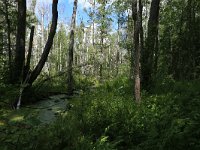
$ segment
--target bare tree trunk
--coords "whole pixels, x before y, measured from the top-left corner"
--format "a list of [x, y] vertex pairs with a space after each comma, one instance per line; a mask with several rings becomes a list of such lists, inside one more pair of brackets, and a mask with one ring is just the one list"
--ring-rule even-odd
[[73, 87], [74, 89], [73, 85], [74, 87], [73, 82], [73, 59], [74, 43], [74, 32], [76, 24], [76, 17], [77, 5], [77, 1], [79, 0], [74, 0], [74, 4], [72, 18], [71, 27], [70, 36], [70, 40], [68, 54], [68, 65], [67, 76], [68, 74], [67, 79], [67, 91], [68, 95], [72, 95], [73, 93]]
[[159, 52], [159, 45], [158, 32], [156, 37], [155, 44], [155, 56], [154, 60], [153, 64], [154, 62], [153, 67], [154, 67], [153, 70], [153, 75], [156, 76], [157, 74], [158, 66]]
[[11, 83], [12, 81], [12, 57], [11, 44], [10, 29], [10, 21], [8, 11], [8, 5], [7, 0], [4, 0], [5, 10], [5, 17], [7, 25], [7, 35], [8, 49], [8, 58], [9, 56], [8, 60], [9, 72], [9, 79]]
[[141, 50], [141, 54], [142, 52], [142, 51], [144, 48], [144, 35], [143, 31], [144, 33], [143, 29], [142, 20], [142, 16], [143, 12], [142, 14], [143, 10], [143, 7], [142, 2], [143, 1], [139, 0], [139, 13], [140, 17], [139, 15], [140, 19], [139, 17], [140, 21], [139, 19], [140, 29], [140, 36]]
[[49, 34], [46, 45], [45, 44], [44, 50], [40, 59], [37, 65], [31, 74], [30, 78], [28, 82], [31, 86], [32, 84], [35, 80], [36, 80], [42, 69], [48, 57], [50, 50], [52, 46], [54, 37], [56, 32], [58, 16], [57, 6], [58, 2], [58, 0], [53, 0], [52, 9], [52, 22]]
[[13, 80], [14, 83], [18, 83], [20, 80], [22, 74], [25, 58], [25, 42], [26, 24], [26, 0], [18, 0], [18, 17], [17, 30], [16, 47], [15, 57], [14, 70], [13, 69], [14, 73]]
[[133, 8], [132, 6], [133, 11], [131, 12], [133, 12], [134, 28], [134, 40], [135, 56], [134, 54], [135, 58], [135, 62], [134, 64], [135, 68], [134, 73], [135, 86], [134, 91], [135, 95], [135, 99], [137, 103], [140, 103], [141, 99], [140, 92], [140, 59], [141, 45], [141, 41], [140, 37], [141, 33], [141, 16], [140, 16], [142, 12], [143, 11], [139, 9], [142, 7], [138, 6], [141, 4], [141, 0], [134, 0], [133, 3]]
[[120, 46], [119, 48], [120, 42], [120, 26], [119, 15], [118, 17], [118, 24], [117, 37], [117, 43], [118, 45], [116, 53], [116, 74], [114, 75], [118, 76], [119, 70], [119, 50]]
[[29, 46], [27, 58], [25, 67], [24, 68], [23, 82], [25, 80], [27, 76], [29, 71], [30, 71], [30, 63], [32, 52], [33, 43], [34, 31], [35, 27], [33, 26], [32, 25], [31, 30], [30, 37]]
[[145, 89], [149, 91], [152, 85], [153, 79], [152, 80], [153, 70], [153, 65], [155, 50], [156, 39], [158, 35], [159, 10], [160, 9], [159, 4], [160, 6], [160, 0], [152, 0], [151, 4], [150, 13], [148, 24], [148, 30], [146, 42], [145, 51], [143, 51], [143, 57], [142, 62], [143, 62], [142, 66], [143, 66], [142, 72], [143, 80], [143, 84], [145, 87]]
[[[100, 51], [101, 55], [100, 53], [101, 57], [103, 57], [103, 48], [104, 42], [103, 35], [103, 31], [101, 31], [101, 45], [100, 43], [101, 46]], [[103, 58], [99, 58], [102, 59], [100, 62], [99, 72], [100, 82], [102, 80], [102, 76], [103, 64], [102, 65], [103, 62]]]

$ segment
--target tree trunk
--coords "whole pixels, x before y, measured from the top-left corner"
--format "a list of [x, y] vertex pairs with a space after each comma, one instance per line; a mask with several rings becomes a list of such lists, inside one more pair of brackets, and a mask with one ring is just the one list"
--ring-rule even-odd
[[[19, 97], [16, 101], [14, 107], [18, 109], [20, 108], [21, 102], [26, 96], [26, 94], [29, 94], [29, 91], [31, 87], [33, 82], [36, 80], [42, 69], [48, 57], [48, 55], [52, 46], [55, 33], [56, 33], [57, 23], [58, 17], [58, 13], [57, 8], [58, 0], [53, 0], [52, 9], [52, 22], [50, 31], [47, 42], [44, 48], [44, 50], [40, 59], [37, 65], [33, 71], [34, 72], [28, 72], [24, 80], [21, 84]], [[30, 61], [28, 59], [27, 57], [27, 62]], [[32, 38], [32, 36], [30, 39], [31, 42]], [[32, 32], [33, 34], [33, 30], [32, 28]], [[30, 56], [28, 56], [28, 57], [32, 56], [29, 54]], [[29, 49], [30, 51], [32, 50], [30, 49]]]
[[58, 0], [53, 0], [52, 9], [52, 22], [49, 34], [46, 45], [45, 44], [44, 50], [40, 59], [37, 65], [33, 71], [30, 76], [30, 78], [28, 82], [31, 86], [32, 84], [35, 80], [36, 80], [42, 69], [48, 57], [50, 50], [52, 46], [54, 37], [56, 32], [58, 16], [57, 6], [58, 2]]
[[153, 75], [156, 76], [157, 74], [158, 66], [159, 52], [159, 43], [158, 34], [157, 34], [155, 42], [155, 52], [154, 57], [155, 55], [154, 60], [154, 61], [153, 64], [154, 62], [153, 67]]
[[68, 95], [72, 95], [73, 93], [73, 87], [74, 89], [73, 84], [73, 59], [74, 43], [74, 32], [76, 24], [76, 17], [77, 5], [77, 1], [79, 0], [74, 0], [74, 4], [72, 18], [71, 27], [70, 36], [70, 40], [68, 52], [68, 62], [67, 77], [67, 91]]
[[33, 43], [34, 31], [35, 27], [33, 26], [32, 25], [31, 30], [30, 37], [29, 46], [27, 58], [25, 68], [24, 66], [24, 71], [23, 80], [24, 82], [30, 70], [30, 63], [32, 52]]
[[139, 4], [141, 4], [141, 0], [134, 0], [133, 3], [132, 12], [133, 12], [132, 16], [133, 14], [134, 26], [134, 42], [135, 54], [134, 52], [135, 60], [134, 64], [135, 68], [134, 73], [135, 86], [134, 91], [135, 95], [135, 99], [137, 103], [140, 103], [141, 99], [140, 92], [140, 59], [141, 43], [141, 38], [140, 40], [141, 31], [140, 26], [141, 28], [141, 16], [140, 16], [142, 12], [140, 9]]
[[[139, 21], [140, 27], [140, 36], [141, 50], [145, 49], [144, 48], [144, 36], [142, 22], [142, 17], [143, 7], [142, 2], [143, 1], [139, 0], [139, 13], [140, 17], [139, 15], [140, 19], [139, 17], [140, 21], [139, 19], [140, 23]], [[143, 51], [139, 52], [142, 53], [142, 52]]]
[[13, 82], [15, 83], [19, 83], [21, 76], [22, 78], [23, 69], [25, 58], [25, 42], [26, 24], [26, 0], [18, 0], [18, 17], [17, 30], [16, 45], [15, 60], [14, 67]]
[[152, 0], [151, 5], [150, 11], [150, 15], [148, 23], [148, 31], [147, 35], [146, 44], [145, 48], [143, 52], [142, 67], [143, 67], [142, 71], [143, 81], [143, 87], [148, 91], [149, 91], [152, 85], [153, 79], [152, 80], [153, 70], [153, 64], [155, 51], [156, 39], [158, 35], [159, 10], [160, 0]]
[[94, 0], [92, 6], [93, 4], [93, 12], [92, 25], [92, 39], [93, 49], [95, 45], [95, 21], [94, 17], [95, 13], [95, 0]]
[[101, 58], [99, 59], [102, 59], [102, 60], [100, 60], [99, 74], [100, 80], [101, 82], [102, 80], [102, 75], [103, 65], [103, 50], [104, 40], [103, 36], [103, 32], [101, 29], [101, 42], [100, 47], [101, 45], [100, 52]]
[[120, 20], [119, 19], [120, 19], [118, 15], [118, 22], [117, 36], [117, 42], [118, 46], [116, 52], [116, 63], [115, 68], [116, 66], [116, 72], [115, 76], [118, 76], [119, 68], [119, 50], [120, 46], [119, 48], [120, 44]]

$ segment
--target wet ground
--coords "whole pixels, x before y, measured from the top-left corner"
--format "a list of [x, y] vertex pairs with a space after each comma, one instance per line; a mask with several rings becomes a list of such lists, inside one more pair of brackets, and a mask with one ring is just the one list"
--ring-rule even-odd
[[68, 103], [68, 99], [67, 95], [63, 94], [59, 95], [50, 96], [48, 99], [44, 100], [43, 100], [32, 105], [27, 106], [23, 106], [18, 110], [10, 110], [12, 109], [1, 110], [0, 125], [0, 129], [1, 127], [5, 127], [8, 125], [15, 123], [22, 122], [27, 123], [33, 125], [38, 125], [47, 124], [51, 123], [56, 120], [56, 119], [59, 115], [63, 115], [66, 111]]

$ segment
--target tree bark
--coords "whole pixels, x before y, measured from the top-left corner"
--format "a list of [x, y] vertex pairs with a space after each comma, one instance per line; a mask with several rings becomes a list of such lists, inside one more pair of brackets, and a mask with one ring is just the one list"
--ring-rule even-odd
[[32, 25], [31, 30], [30, 37], [29, 46], [27, 58], [25, 67], [24, 68], [23, 82], [25, 80], [30, 70], [30, 63], [32, 52], [33, 43], [34, 31], [35, 27], [33, 26]]
[[132, 12], [134, 23], [134, 46], [135, 50], [134, 57], [135, 55], [134, 70], [134, 84], [135, 86], [134, 91], [135, 95], [135, 99], [137, 103], [140, 103], [141, 99], [140, 92], [140, 61], [141, 43], [140, 34], [141, 36], [141, 16], [142, 10], [139, 9], [142, 8], [138, 6], [141, 4], [141, 0], [134, 0], [132, 6], [133, 4], [132, 10], [133, 14]]
[[116, 52], [116, 63], [115, 68], [116, 66], [116, 72], [115, 76], [118, 76], [119, 70], [119, 52], [120, 38], [120, 19], [119, 21], [120, 17], [118, 15], [118, 21], [117, 25], [118, 23], [117, 36], [117, 42], [118, 46]]
[[13, 82], [15, 83], [19, 83], [21, 76], [22, 78], [23, 69], [25, 58], [25, 42], [26, 24], [26, 0], [18, 0], [18, 17], [17, 30], [16, 45], [15, 60], [14, 67]]
[[142, 17], [143, 7], [142, 2], [143, 1], [139, 0], [139, 13], [140, 17], [139, 15], [140, 19], [139, 17], [140, 21], [139, 19], [140, 23], [139, 21], [140, 27], [140, 37], [141, 49], [141, 54], [143, 49], [144, 49], [144, 35], [142, 21]]
[[73, 93], [73, 87], [74, 89], [73, 85], [74, 87], [73, 82], [73, 59], [74, 43], [74, 32], [76, 24], [76, 17], [77, 5], [77, 1], [79, 0], [74, 0], [74, 4], [72, 18], [71, 27], [70, 36], [70, 40], [68, 52], [68, 62], [67, 77], [67, 91], [68, 95], [72, 95]]
[[157, 74], [158, 66], [159, 52], [159, 45], [158, 32], [156, 37], [155, 44], [155, 49], [154, 47], [155, 52], [154, 57], [155, 55], [154, 60], [154, 61], [153, 64], [154, 62], [153, 67], [153, 75], [156, 76]]
[[143, 87], [148, 91], [149, 91], [152, 85], [153, 79], [152, 80], [153, 70], [153, 64], [155, 51], [156, 39], [158, 35], [158, 28], [159, 16], [159, 12], [160, 6], [159, 8], [160, 2], [160, 0], [152, 0], [151, 5], [150, 11], [150, 15], [148, 23], [148, 31], [147, 35], [146, 44], [145, 48], [143, 52], [142, 65], [143, 69], [142, 67], [143, 85], [144, 85]]

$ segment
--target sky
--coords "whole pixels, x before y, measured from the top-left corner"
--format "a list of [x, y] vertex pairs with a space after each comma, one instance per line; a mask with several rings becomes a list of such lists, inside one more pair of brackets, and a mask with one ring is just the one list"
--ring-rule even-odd
[[[73, 8], [73, 6], [74, 0], [58, 0], [58, 23], [63, 23], [67, 28], [71, 25], [70, 24]], [[83, 10], [88, 10], [91, 6], [92, 5], [88, 2], [93, 0], [78, 0], [77, 18], [77, 25], [79, 25], [82, 20], [87, 27], [89, 19], [89, 18], [88, 14]], [[37, 2], [35, 12], [36, 15], [40, 22], [41, 20], [41, 16], [40, 12], [42, 7], [49, 8], [47, 9], [50, 11], [46, 12], [44, 23], [45, 21], [45, 25], [47, 28], [47, 26], [51, 20], [52, 15], [51, 13], [52, 1], [54, 0], [37, 0]], [[113, 19], [112, 29], [114, 32], [117, 28], [117, 25], [115, 17], [111, 18]], [[27, 0], [27, 3], [28, 9], [31, 4], [31, 1], [33, 0]], [[109, 2], [113, 2], [116, 0], [111, 0]]]
[[[59, 15], [58, 20], [60, 22], [64, 22], [62, 23], [68, 24], [70, 23], [73, 9], [73, 0], [59, 0], [58, 5], [58, 11]], [[37, 0], [36, 8], [35, 11], [36, 15], [39, 20], [41, 19], [40, 10], [42, 7], [49, 8], [49, 12], [47, 12], [45, 16], [46, 16], [45, 19], [46, 25], [51, 19], [51, 14], [52, 0]], [[89, 20], [88, 16], [84, 10], [84, 9], [88, 9], [90, 7], [90, 3], [86, 1], [89, 1], [87, 0], [78, 0], [77, 18], [77, 23], [79, 24], [83, 19], [86, 24], [88, 19]], [[31, 0], [28, 0], [27, 2], [28, 8], [31, 3]]]

